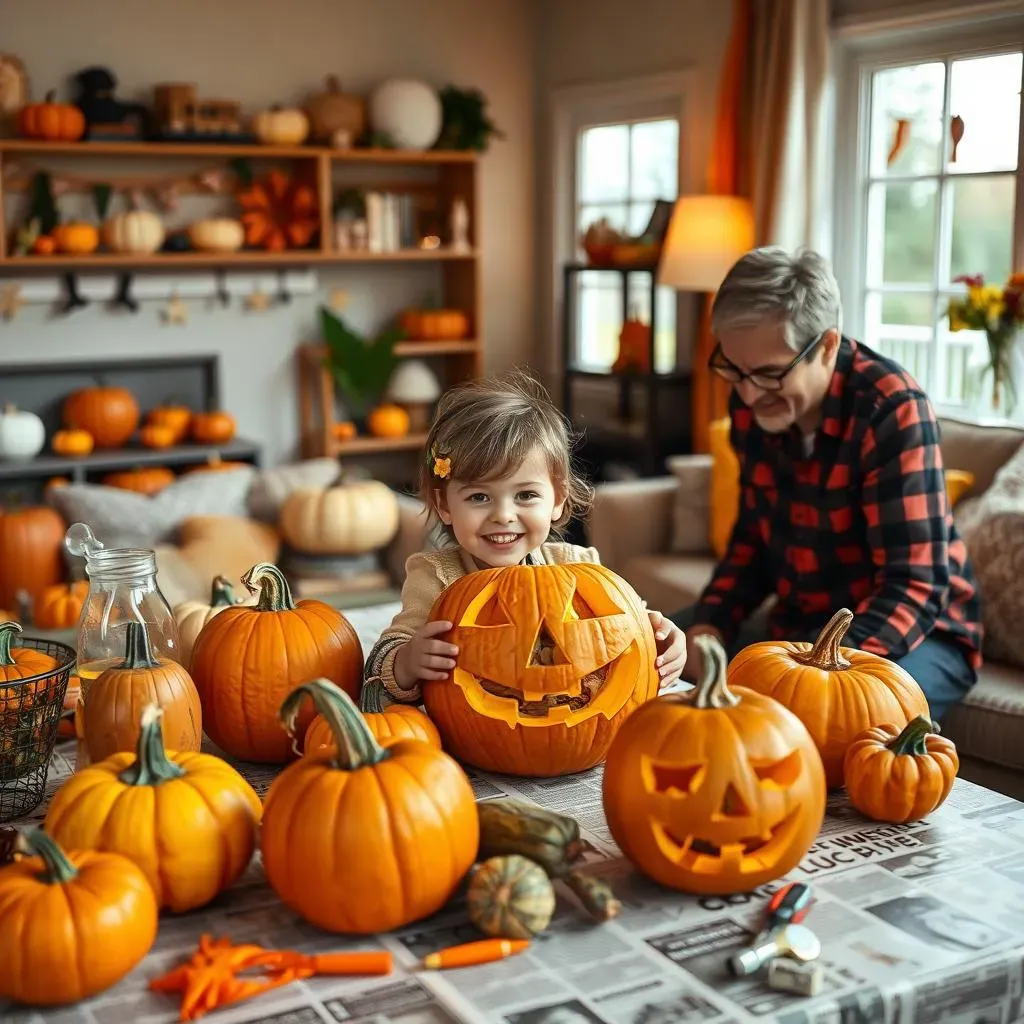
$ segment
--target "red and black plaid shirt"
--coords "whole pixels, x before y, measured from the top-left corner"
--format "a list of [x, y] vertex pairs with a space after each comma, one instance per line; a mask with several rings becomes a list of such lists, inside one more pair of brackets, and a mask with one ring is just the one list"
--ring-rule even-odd
[[693, 621], [716, 626], [730, 643], [741, 623], [773, 592], [778, 598], [770, 617], [771, 634], [776, 638], [809, 639], [840, 606], [856, 613], [845, 644], [899, 660], [931, 633], [960, 644], [973, 667], [981, 666], [980, 601], [965, 545], [954, 525], [946, 491], [939, 429], [931, 404], [919, 385], [897, 364], [844, 337], [810, 456], [798, 431], [775, 435], [762, 431], [735, 392], [730, 399], [731, 442], [741, 465], [741, 509], [725, 556], [698, 602]]

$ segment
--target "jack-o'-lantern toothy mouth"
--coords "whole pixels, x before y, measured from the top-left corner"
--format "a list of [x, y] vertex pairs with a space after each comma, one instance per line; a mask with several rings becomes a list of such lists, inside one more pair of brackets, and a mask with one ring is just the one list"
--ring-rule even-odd
[[788, 847], [799, 824], [801, 811], [797, 807], [772, 828], [760, 835], [739, 838], [735, 841], [719, 844], [706, 838], [694, 836], [678, 836], [667, 826], [658, 822], [652, 823], [655, 838], [663, 854], [681, 868], [694, 873], [715, 874], [727, 866], [741, 872], [759, 870], [776, 859]]

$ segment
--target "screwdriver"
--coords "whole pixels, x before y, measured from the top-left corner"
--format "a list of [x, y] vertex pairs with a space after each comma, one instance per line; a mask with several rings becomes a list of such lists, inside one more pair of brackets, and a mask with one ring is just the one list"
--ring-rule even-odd
[[754, 973], [769, 959], [778, 956], [790, 955], [799, 960], [815, 959], [820, 951], [816, 938], [807, 929], [795, 928], [791, 938], [800, 950], [787, 948], [789, 944], [773, 942], [787, 926], [799, 924], [809, 913], [812, 902], [811, 888], [805, 882], [788, 883], [773, 894], [767, 908], [767, 919], [764, 927], [749, 947], [733, 955], [728, 962], [729, 969], [736, 977]]
[[769, 933], [788, 924], [802, 922], [811, 909], [812, 895], [811, 886], [801, 881], [788, 884], [773, 894], [767, 908], [767, 923], [762, 934]]

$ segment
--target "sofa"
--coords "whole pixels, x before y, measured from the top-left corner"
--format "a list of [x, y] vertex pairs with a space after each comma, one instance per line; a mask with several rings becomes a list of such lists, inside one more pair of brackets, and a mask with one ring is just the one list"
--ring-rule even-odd
[[[954, 517], [968, 547], [982, 595], [985, 661], [977, 683], [963, 702], [947, 714], [941, 728], [958, 744], [962, 777], [1013, 797], [1024, 800], [1024, 629], [1024, 508], [1024, 429], [944, 418], [940, 422], [945, 467], [971, 471], [975, 481], [954, 507]], [[651, 606], [670, 614], [696, 601], [717, 562], [710, 547], [712, 455], [689, 455], [670, 458], [666, 476], [598, 485], [589, 526], [589, 541], [599, 549], [603, 562], [628, 580]]]

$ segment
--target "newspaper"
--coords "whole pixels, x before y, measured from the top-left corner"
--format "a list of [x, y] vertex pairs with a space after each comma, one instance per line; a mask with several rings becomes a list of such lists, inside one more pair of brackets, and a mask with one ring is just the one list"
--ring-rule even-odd
[[[46, 1012], [0, 1003], [0, 1020], [14, 1024], [118, 1024], [174, 1021], [178, 998], [148, 992], [147, 980], [183, 962], [203, 933], [308, 953], [383, 948], [394, 954], [394, 973], [380, 978], [315, 978], [298, 982], [209, 1015], [218, 1024], [306, 1024], [341, 1021], [359, 1024], [692, 1024], [879, 1022], [886, 1024], [1007, 1024], [1024, 1019], [1024, 804], [959, 779], [940, 811], [913, 825], [887, 825], [864, 820], [841, 795], [831, 798], [820, 838], [788, 879], [812, 882], [816, 901], [806, 923], [822, 941], [823, 992], [811, 999], [771, 990], [762, 975], [737, 981], [725, 969], [730, 954], [749, 944], [759, 929], [768, 899], [785, 879], [745, 894], [723, 897], [693, 897], [647, 882], [622, 858], [606, 826], [601, 804], [601, 770], [545, 781], [469, 772], [478, 800], [520, 798], [575, 816], [584, 830], [583, 869], [609, 879], [624, 907], [615, 920], [596, 925], [559, 883], [557, 911], [550, 927], [519, 956], [472, 968], [431, 973], [418, 966], [426, 952], [480, 937], [469, 923], [462, 896], [433, 917], [396, 932], [370, 938], [333, 936], [307, 924], [283, 906], [265, 882], [258, 854], [243, 879], [207, 907], [189, 914], [163, 916], [155, 946], [139, 967], [114, 987], [84, 1004]], [[64, 745], [53, 754], [50, 791], [72, 772], [73, 750]], [[261, 794], [272, 781], [274, 769], [238, 765]]]

